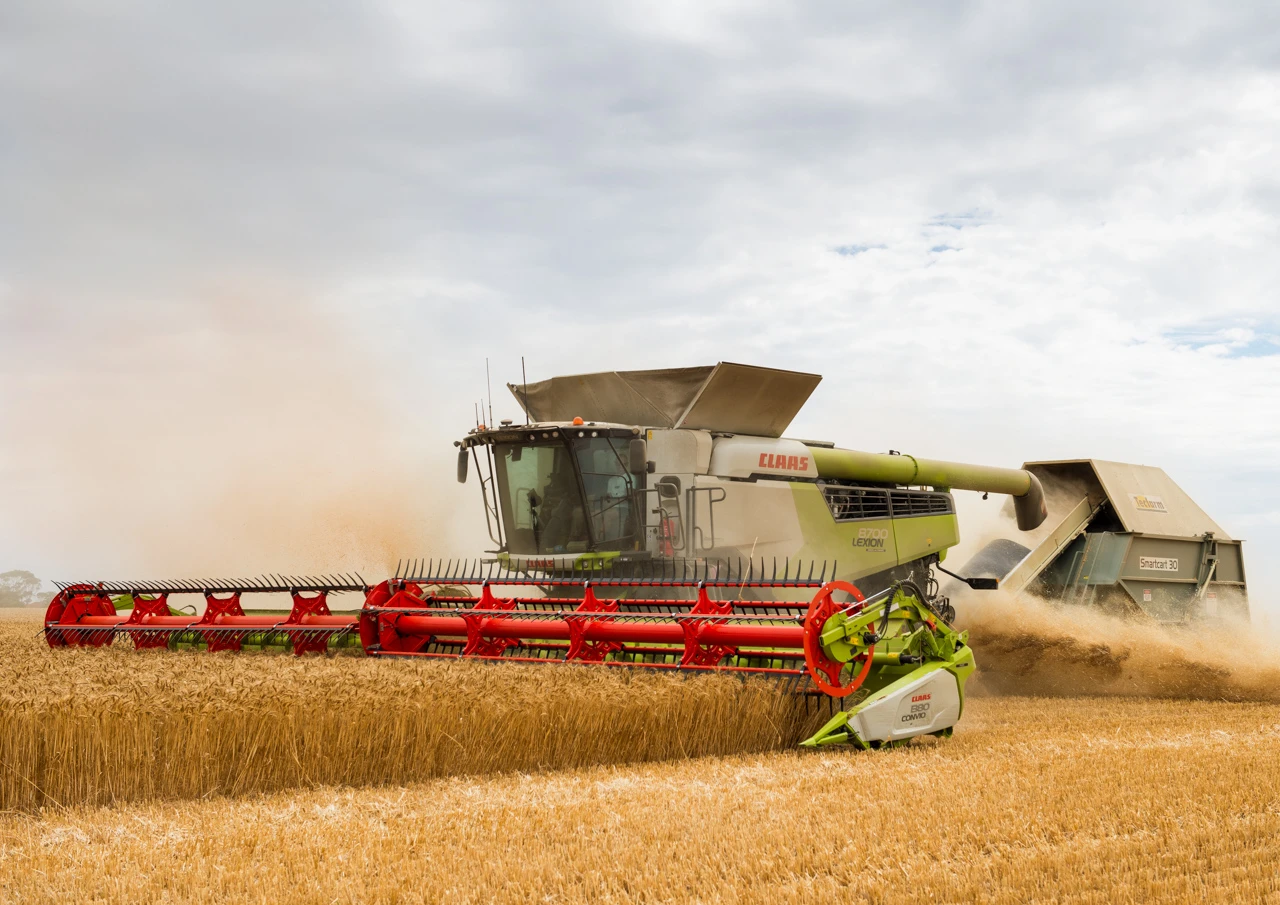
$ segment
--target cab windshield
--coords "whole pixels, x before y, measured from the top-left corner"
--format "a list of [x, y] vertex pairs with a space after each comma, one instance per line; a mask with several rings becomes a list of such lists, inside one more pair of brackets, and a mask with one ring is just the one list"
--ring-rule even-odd
[[620, 437], [595, 437], [548, 441], [540, 444], [496, 444], [494, 448], [498, 497], [509, 552], [520, 554], [551, 554], [638, 549], [642, 539], [639, 527], [636, 479], [626, 467], [628, 439]]

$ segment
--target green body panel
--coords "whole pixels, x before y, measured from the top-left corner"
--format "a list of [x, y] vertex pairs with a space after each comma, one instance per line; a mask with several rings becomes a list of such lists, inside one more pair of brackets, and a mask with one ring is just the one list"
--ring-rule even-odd
[[820, 478], [910, 486], [932, 486], [1021, 496], [1027, 493], [1031, 484], [1030, 474], [1021, 470], [920, 459], [907, 455], [890, 455], [832, 448], [815, 447], [810, 450]]
[[796, 554], [797, 558], [839, 562], [840, 577], [851, 580], [920, 559], [931, 554], [944, 555], [947, 548], [959, 542], [958, 520], [954, 514], [948, 514], [840, 522], [835, 521], [818, 485], [807, 482], [792, 482], [791, 488], [802, 535], [802, 543]]
[[[796, 558], [820, 561], [834, 561], [839, 563], [841, 577], [857, 577], [875, 573], [899, 564], [901, 560], [895, 540], [892, 520], [887, 518], [844, 523], [836, 523], [818, 485], [807, 482], [790, 483], [803, 540], [796, 554]], [[867, 535], [872, 532], [884, 534], [883, 545], [855, 545], [861, 530], [864, 541], [871, 539]]]
[[[967, 633], [956, 631], [913, 594], [899, 589], [884, 599], [851, 616], [838, 613], [828, 619], [821, 632], [822, 647], [828, 656], [839, 662], [850, 663], [872, 650], [872, 668], [857, 693], [859, 697], [853, 706], [837, 714], [802, 746], [810, 747], [847, 743], [868, 747], [848, 726], [850, 721], [863, 709], [897, 693], [903, 688], [938, 670], [946, 670], [956, 677], [962, 713], [965, 682], [975, 669], [973, 653], [967, 642]], [[884, 633], [869, 643], [867, 634], [881, 629]], [[901, 663], [903, 654], [920, 660], [916, 663]]]
[[905, 562], [917, 559], [932, 553], [940, 553], [959, 542], [958, 520], [954, 514], [947, 515], [921, 516], [893, 520], [894, 532], [896, 537], [900, 560]]

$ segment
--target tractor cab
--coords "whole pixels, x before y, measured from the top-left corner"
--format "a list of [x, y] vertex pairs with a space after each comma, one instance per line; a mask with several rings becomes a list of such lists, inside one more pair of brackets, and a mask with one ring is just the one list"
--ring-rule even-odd
[[475, 461], [481, 473], [492, 538], [508, 556], [546, 560], [538, 564], [542, 568], [567, 566], [590, 554], [642, 553], [645, 546], [644, 516], [641, 510], [646, 466], [646, 445], [638, 426], [579, 422], [552, 422], [476, 430], [460, 443], [460, 479], [465, 479], [466, 461]]

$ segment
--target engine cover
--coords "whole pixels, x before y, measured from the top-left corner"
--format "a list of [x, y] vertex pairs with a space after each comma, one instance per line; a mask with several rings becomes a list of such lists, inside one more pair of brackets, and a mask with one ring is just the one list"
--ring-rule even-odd
[[849, 719], [849, 728], [864, 742], [891, 742], [940, 731], [951, 727], [959, 720], [961, 709], [960, 691], [956, 677], [946, 669], [938, 669], [884, 697], [874, 696]]

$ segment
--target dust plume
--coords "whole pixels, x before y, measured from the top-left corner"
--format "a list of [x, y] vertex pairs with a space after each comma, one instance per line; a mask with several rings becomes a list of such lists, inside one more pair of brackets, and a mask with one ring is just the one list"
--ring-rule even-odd
[[395, 381], [404, 371], [378, 359], [376, 345], [322, 305], [276, 285], [209, 289], [194, 302], [98, 308], [28, 302], [11, 321], [27, 357], [7, 362], [16, 375], [5, 412], [6, 508], [23, 530], [21, 549], [50, 577], [242, 576], [267, 571], [295, 574], [359, 570], [370, 579], [394, 567], [397, 558], [437, 552], [449, 542], [439, 536], [455, 498], [437, 495], [453, 451], [446, 438], [423, 435], [433, 407], [426, 399], [407, 418], [398, 412]]
[[970, 594], [957, 603], [961, 626], [968, 629], [978, 664], [975, 689], [995, 694], [1059, 696], [1106, 695], [1280, 703], [1280, 644], [1248, 622], [1218, 625], [1168, 626], [1128, 621], [1083, 608], [1057, 605], [1024, 596], [1017, 599], [996, 591]]

